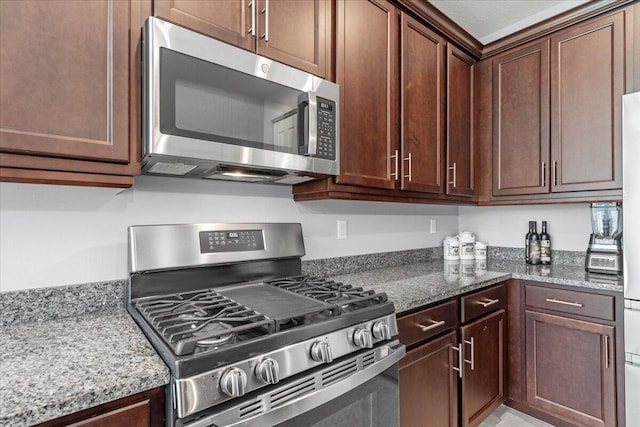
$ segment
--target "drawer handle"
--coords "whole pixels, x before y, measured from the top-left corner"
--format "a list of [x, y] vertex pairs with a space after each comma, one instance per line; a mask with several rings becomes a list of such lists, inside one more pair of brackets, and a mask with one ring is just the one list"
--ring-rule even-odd
[[549, 302], [558, 304], [571, 306], [576, 307], [583, 307], [583, 304], [575, 302], [571, 302], [560, 300], [558, 300], [554, 298], [547, 298], [546, 301]]
[[495, 304], [499, 302], [501, 300], [497, 299], [493, 300], [489, 299], [486, 301], [478, 301], [478, 304], [482, 305], [485, 308]]
[[428, 326], [423, 325], [418, 323], [418, 327], [420, 327], [422, 332], [426, 332], [430, 330], [432, 330], [444, 325], [446, 321], [438, 321], [428, 320], [433, 323], [432, 324]]

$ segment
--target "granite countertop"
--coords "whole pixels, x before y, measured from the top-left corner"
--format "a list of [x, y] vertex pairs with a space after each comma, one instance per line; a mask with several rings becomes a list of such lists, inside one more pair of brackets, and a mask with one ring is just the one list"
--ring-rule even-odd
[[[0, 293], [0, 354], [0, 426], [25, 426], [56, 418], [147, 390], [168, 384], [170, 379], [168, 369], [131, 317], [121, 306], [123, 285], [121, 281], [35, 290], [26, 292]], [[400, 313], [513, 278], [560, 284], [579, 288], [623, 292], [622, 283], [605, 283], [586, 278], [583, 267], [570, 265], [529, 266], [521, 262], [498, 260], [489, 262], [467, 263], [407, 259], [410, 264], [341, 275], [327, 274], [337, 281], [386, 293]], [[56, 318], [60, 314], [59, 307], [66, 307], [69, 299], [76, 301], [85, 312], [61, 313], [66, 317]], [[385, 263], [371, 262], [363, 265], [380, 266]], [[308, 274], [326, 275], [319, 272], [307, 271]]]
[[0, 328], [0, 368], [1, 376], [0, 399], [0, 426], [26, 426], [56, 418], [137, 393], [168, 384], [169, 380], [169, 370], [125, 310], [117, 312], [85, 315], [41, 322], [32, 322]]
[[396, 312], [400, 313], [478, 289], [512, 278], [565, 285], [579, 288], [623, 292], [623, 283], [609, 283], [595, 279], [587, 279], [583, 267], [568, 265], [532, 266], [521, 262], [500, 260], [487, 263], [485, 270], [482, 263], [468, 263], [432, 261], [337, 276], [333, 278], [343, 283], [373, 289], [377, 292], [385, 292], [396, 308]]

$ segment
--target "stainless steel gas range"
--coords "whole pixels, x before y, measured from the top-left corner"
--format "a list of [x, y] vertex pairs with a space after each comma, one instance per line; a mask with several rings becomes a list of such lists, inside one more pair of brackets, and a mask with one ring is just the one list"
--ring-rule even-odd
[[263, 224], [204, 224], [133, 226], [129, 228], [129, 280], [126, 293], [127, 308], [171, 370], [171, 383], [167, 390], [167, 425], [196, 427], [231, 426], [399, 426], [398, 403], [398, 363], [406, 349], [395, 339], [398, 333], [393, 305], [385, 295], [324, 279], [301, 275], [301, 264], [304, 248], [300, 224], [267, 223]]

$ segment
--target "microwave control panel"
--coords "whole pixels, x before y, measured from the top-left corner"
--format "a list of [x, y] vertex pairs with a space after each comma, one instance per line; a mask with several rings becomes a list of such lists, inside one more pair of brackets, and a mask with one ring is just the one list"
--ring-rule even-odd
[[314, 157], [323, 158], [332, 160], [336, 160], [336, 113], [335, 102], [317, 97], [317, 124], [318, 128], [317, 141], [317, 149]]

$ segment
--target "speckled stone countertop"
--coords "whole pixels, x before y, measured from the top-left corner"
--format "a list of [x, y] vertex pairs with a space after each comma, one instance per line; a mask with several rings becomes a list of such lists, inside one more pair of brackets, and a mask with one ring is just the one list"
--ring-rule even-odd
[[127, 312], [122, 309], [117, 312], [93, 314], [0, 327], [0, 426], [27, 426], [59, 417], [150, 389], [169, 384], [169, 371]]
[[438, 261], [432, 261], [344, 275], [333, 277], [337, 281], [356, 286], [373, 289], [378, 292], [385, 292], [394, 303], [397, 314], [478, 289], [512, 278], [559, 284], [581, 288], [623, 292], [623, 283], [609, 283], [595, 279], [587, 279], [583, 267], [567, 265], [531, 266], [521, 262], [502, 260], [486, 263], [486, 270], [482, 264]]
[[[169, 370], [123, 307], [123, 281], [108, 282], [11, 292], [0, 292], [0, 426], [26, 426], [52, 419], [167, 384], [169, 380]], [[331, 277], [338, 281], [387, 293], [400, 313], [513, 278], [552, 283], [581, 288], [623, 292], [622, 283], [609, 283], [586, 277], [583, 267], [570, 263], [583, 261], [584, 253], [553, 258], [559, 262], [549, 266], [531, 266], [504, 258], [521, 255], [520, 249], [498, 248], [489, 253], [495, 255], [489, 263], [450, 263], [432, 259], [441, 255], [441, 248], [312, 261], [304, 265], [305, 273]]]

